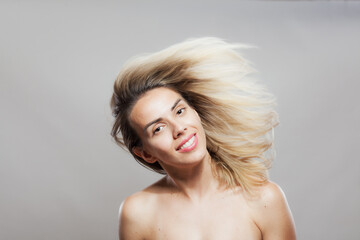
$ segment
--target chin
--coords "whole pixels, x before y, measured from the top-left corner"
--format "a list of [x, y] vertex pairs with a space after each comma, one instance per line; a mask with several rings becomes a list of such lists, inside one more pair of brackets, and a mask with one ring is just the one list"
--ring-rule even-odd
[[209, 154], [206, 148], [201, 148], [203, 149], [197, 149], [199, 150], [195, 152], [192, 154], [188, 156], [191, 157], [191, 162], [196, 163], [198, 163], [208, 158], [206, 157], [209, 157]]

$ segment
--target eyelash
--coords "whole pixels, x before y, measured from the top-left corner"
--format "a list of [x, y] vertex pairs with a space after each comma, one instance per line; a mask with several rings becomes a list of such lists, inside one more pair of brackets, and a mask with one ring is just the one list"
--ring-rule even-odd
[[[185, 111], [185, 107], [184, 107], [180, 109], [175, 113], [179, 115], [180, 115]], [[181, 112], [180, 113], [180, 111], [181, 111]]]
[[[178, 115], [179, 115], [183, 114], [186, 108], [184, 107], [182, 108], [181, 108], [175, 113]], [[153, 136], [154, 135], [162, 129], [159, 129], [164, 127], [162, 126], [157, 127], [153, 132]]]
[[160, 126], [156, 128], [153, 132], [153, 134], [157, 134], [155, 133], [161, 130], [159, 129], [164, 126]]

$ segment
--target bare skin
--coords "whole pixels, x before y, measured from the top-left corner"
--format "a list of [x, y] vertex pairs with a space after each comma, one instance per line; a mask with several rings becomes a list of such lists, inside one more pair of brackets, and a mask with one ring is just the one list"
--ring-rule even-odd
[[[158, 161], [167, 173], [166, 177], [145, 189], [125, 199], [120, 208], [120, 214], [119, 235], [121, 240], [134, 239], [184, 239], [205, 240], [219, 239], [223, 240], [232, 239], [256, 239], [289, 240], [296, 239], [293, 220], [283, 192], [275, 183], [269, 182], [258, 189], [258, 198], [248, 198], [241, 189], [225, 189], [211, 172], [211, 159], [206, 147], [205, 134], [198, 114], [176, 92], [163, 88], [159, 88], [149, 91], [137, 101], [131, 113], [130, 118], [134, 128], [141, 138], [143, 146], [135, 149], [134, 152], [150, 163]], [[184, 144], [187, 140], [190, 144]]]

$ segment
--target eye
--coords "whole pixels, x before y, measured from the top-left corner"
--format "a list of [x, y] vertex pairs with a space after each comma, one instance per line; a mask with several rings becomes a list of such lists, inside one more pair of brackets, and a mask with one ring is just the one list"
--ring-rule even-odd
[[185, 110], [185, 107], [180, 109], [176, 112], [177, 115], [181, 115]]
[[163, 129], [163, 126], [159, 126], [155, 128], [153, 132], [153, 134], [155, 134], [159, 132]]

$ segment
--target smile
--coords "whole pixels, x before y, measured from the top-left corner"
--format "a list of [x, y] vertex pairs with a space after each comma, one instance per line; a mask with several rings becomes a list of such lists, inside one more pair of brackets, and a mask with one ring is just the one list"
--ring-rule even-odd
[[179, 146], [177, 150], [181, 152], [187, 152], [192, 150], [197, 146], [198, 140], [196, 134], [195, 134], [191, 136], [190, 139], [183, 140], [187, 142], [183, 143], [181, 143], [180, 148]]

